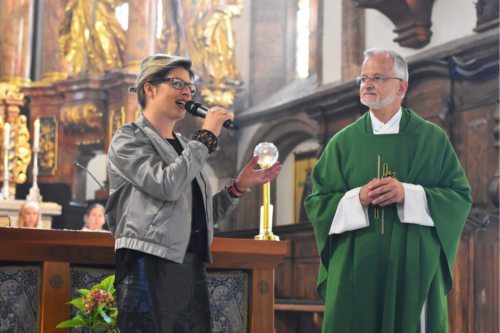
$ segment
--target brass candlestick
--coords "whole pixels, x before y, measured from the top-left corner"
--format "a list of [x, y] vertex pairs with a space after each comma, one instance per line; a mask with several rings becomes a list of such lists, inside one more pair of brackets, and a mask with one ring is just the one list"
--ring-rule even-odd
[[[255, 236], [255, 240], [268, 240], [279, 241], [279, 237], [272, 233], [272, 221], [273, 207], [270, 201], [270, 182], [263, 184], [263, 204], [260, 210], [260, 230], [259, 235]], [[259, 165], [262, 169], [270, 167], [277, 161], [279, 155], [278, 150], [274, 144], [265, 142], [257, 145], [253, 154], [259, 156]]]
[[38, 118], [34, 123], [34, 128], [33, 147], [32, 152], [33, 150], [33, 166], [32, 170], [33, 176], [33, 183], [31, 188], [30, 188], [28, 196], [26, 198], [27, 201], [31, 201], [42, 202], [42, 196], [40, 195], [40, 191], [37, 183], [38, 171], [38, 155], [40, 150], [39, 145], [40, 147], [40, 119]]

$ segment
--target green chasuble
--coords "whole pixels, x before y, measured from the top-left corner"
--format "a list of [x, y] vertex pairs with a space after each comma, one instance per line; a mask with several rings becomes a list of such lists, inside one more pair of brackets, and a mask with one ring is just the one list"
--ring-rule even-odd
[[[312, 173], [313, 190], [304, 203], [314, 228], [321, 261], [318, 279], [318, 293], [325, 303], [323, 333], [392, 333], [414, 333], [418, 332], [423, 304], [427, 300], [427, 333], [447, 333], [447, 304], [446, 295], [452, 286], [452, 271], [461, 233], [471, 207], [470, 187], [460, 163], [445, 132], [437, 126], [423, 119], [409, 109], [403, 109], [399, 134], [374, 135], [369, 114], [365, 114], [352, 124], [336, 134], [329, 142]], [[368, 210], [370, 222], [369, 227], [334, 235], [328, 235], [338, 204], [346, 192], [354, 188], [363, 186], [374, 178], [390, 177], [396, 177], [400, 182], [420, 185], [424, 188], [430, 213], [436, 227], [400, 222], [395, 204], [383, 208], [370, 206]]]

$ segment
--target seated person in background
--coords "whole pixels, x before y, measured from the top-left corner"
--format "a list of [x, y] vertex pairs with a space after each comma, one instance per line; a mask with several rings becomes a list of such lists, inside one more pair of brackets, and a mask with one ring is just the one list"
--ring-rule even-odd
[[38, 203], [33, 201], [27, 201], [20, 207], [18, 219], [17, 226], [21, 228], [41, 228], [42, 226], [41, 220], [40, 207]]
[[95, 203], [91, 205], [87, 210], [84, 216], [84, 225], [81, 231], [104, 231], [103, 226], [105, 222], [105, 210], [103, 205]]

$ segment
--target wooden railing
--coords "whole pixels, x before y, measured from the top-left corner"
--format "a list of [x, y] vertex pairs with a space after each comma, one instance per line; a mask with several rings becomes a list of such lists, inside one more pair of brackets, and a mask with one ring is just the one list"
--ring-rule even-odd
[[[86, 264], [94, 267], [114, 265], [114, 240], [109, 233], [51, 230], [20, 229], [14, 228], [0, 228], [0, 260], [2, 265], [11, 265], [17, 263], [28, 263], [40, 264], [42, 273], [40, 304], [40, 332], [54, 332], [54, 327], [69, 316], [67, 303], [70, 298], [70, 264]], [[248, 333], [274, 332], [274, 270], [287, 251], [287, 242], [257, 241], [250, 239], [215, 238], [212, 247], [214, 262], [208, 269], [241, 269], [250, 273], [248, 317]]]

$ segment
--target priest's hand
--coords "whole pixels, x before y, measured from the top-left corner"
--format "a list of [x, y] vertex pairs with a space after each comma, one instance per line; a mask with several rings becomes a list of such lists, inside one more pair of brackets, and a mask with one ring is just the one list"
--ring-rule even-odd
[[402, 203], [404, 200], [404, 188], [401, 182], [394, 178], [390, 177], [379, 179], [374, 179], [367, 184], [361, 188], [359, 196], [361, 204], [365, 206], [369, 204], [382, 206], [386, 206], [395, 203]]
[[370, 192], [374, 187], [375, 182], [379, 180], [375, 178], [374, 179], [362, 187], [359, 193], [359, 198], [362, 205], [363, 206], [367, 206], [372, 203], [372, 202], [375, 198], [375, 196], [371, 195], [369, 195]]

